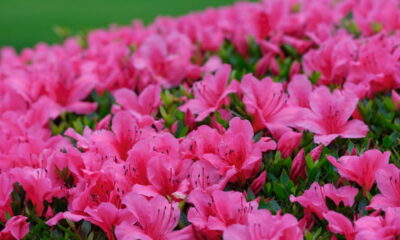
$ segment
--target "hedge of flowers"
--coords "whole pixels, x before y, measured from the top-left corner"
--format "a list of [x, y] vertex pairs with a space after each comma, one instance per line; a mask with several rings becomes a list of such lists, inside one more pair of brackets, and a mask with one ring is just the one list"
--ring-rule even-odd
[[159, 17], [148, 27], [136, 21], [130, 26], [95, 30], [83, 35], [68, 38], [61, 45], [40, 44], [17, 53], [10, 47], [0, 50], [0, 239], [7, 239], [204, 239], [288, 239], [397, 239], [400, 234], [400, 97], [396, 89], [400, 89], [400, 0], [266, 0], [254, 3], [245, 2], [217, 9], [210, 9], [177, 18]]

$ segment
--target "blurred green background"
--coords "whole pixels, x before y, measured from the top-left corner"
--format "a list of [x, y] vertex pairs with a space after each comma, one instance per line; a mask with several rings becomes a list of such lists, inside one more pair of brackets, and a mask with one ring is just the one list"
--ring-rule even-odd
[[134, 19], [140, 18], [146, 23], [151, 22], [156, 16], [163, 15], [170, 15], [175, 16], [184, 14], [209, 7], [216, 7], [233, 3], [236, 0], [0, 0], [0, 47], [7, 46], [12, 46], [19, 50], [24, 47], [30, 47], [41, 41], [52, 43], [60, 41], [60, 38], [54, 33], [54, 26], [60, 26], [69, 29], [74, 33], [100, 27], [107, 27], [110, 23], [124, 24], [128, 24]]

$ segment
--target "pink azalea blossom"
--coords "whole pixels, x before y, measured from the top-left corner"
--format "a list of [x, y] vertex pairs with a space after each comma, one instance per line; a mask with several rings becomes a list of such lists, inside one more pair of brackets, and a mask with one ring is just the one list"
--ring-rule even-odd
[[306, 166], [304, 149], [301, 149], [294, 158], [292, 162], [292, 164], [289, 175], [292, 180], [295, 181], [298, 177], [305, 178], [306, 176]]
[[131, 58], [132, 65], [135, 71], [135, 77], [137, 80], [138, 89], [142, 89], [150, 84], [161, 84], [167, 87], [176, 86], [195, 68], [190, 61], [192, 44], [186, 35], [181, 34], [177, 32], [172, 32], [162, 36], [159, 34], [150, 34], [142, 43]]
[[[0, 239], [8, 240], [30, 238], [29, 229], [35, 236], [39, 217], [52, 231], [71, 221], [77, 223], [68, 227], [79, 237], [84, 220], [93, 225], [90, 236], [111, 239], [178, 240], [201, 239], [301, 239], [321, 229], [320, 237], [360, 240], [395, 239], [400, 236], [400, 170], [396, 164], [397, 141], [387, 141], [378, 120], [371, 125], [371, 139], [359, 140], [351, 152], [346, 151], [347, 141], [339, 140], [331, 144], [336, 138], [366, 138], [369, 130], [364, 121], [365, 109], [381, 112], [377, 102], [389, 111], [390, 128], [394, 131], [398, 120], [400, 77], [400, 21], [399, 0], [265, 0], [258, 2], [243, 2], [178, 17], [158, 17], [153, 24], [145, 26], [139, 20], [126, 27], [113, 25], [106, 29], [92, 30], [85, 38], [69, 37], [61, 44], [41, 44], [18, 51], [7, 47], [0, 50]], [[282, 205], [286, 200], [273, 194], [277, 189], [268, 180], [283, 179], [288, 166], [293, 186], [288, 186], [297, 196], [290, 195], [291, 205]], [[310, 155], [313, 162], [323, 164], [327, 153], [338, 157], [326, 156], [333, 166], [324, 166], [313, 184], [306, 179], [306, 156]], [[94, 90], [100, 95], [110, 91], [112, 99], [95, 112], [98, 102], [91, 95]], [[292, 214], [272, 213], [262, 208], [274, 206], [275, 202]], [[329, 183], [332, 170], [341, 176], [337, 183]], [[263, 190], [267, 191], [262, 206], [258, 204]], [[285, 161], [272, 161], [279, 151]], [[59, 211], [59, 202], [67, 208], [63, 213]], [[389, 147], [393, 154], [379, 151]], [[308, 141], [311, 133], [315, 143]]]
[[294, 150], [298, 149], [300, 146], [303, 135], [303, 133], [301, 132], [289, 131], [285, 133], [279, 138], [277, 145], [277, 149], [281, 152], [283, 158], [286, 158], [290, 156]]
[[307, 114], [304, 121], [298, 125], [314, 133], [315, 135], [314, 139], [315, 143], [321, 143], [326, 146], [337, 137], [348, 138], [360, 138], [365, 137], [368, 131], [368, 128], [362, 121], [354, 119], [350, 120], [349, 119], [357, 107], [358, 100], [356, 96], [351, 92], [335, 90], [332, 94], [327, 87], [322, 86], [313, 91], [310, 98], [310, 110]]
[[328, 221], [328, 227], [331, 232], [344, 235], [346, 239], [350, 240], [354, 240], [356, 232], [355, 233], [354, 227], [351, 221], [341, 214], [334, 211], [329, 211], [329, 212], [323, 214], [324, 218]]
[[387, 166], [389, 162], [390, 156], [390, 152], [386, 152], [382, 153], [378, 150], [368, 150], [359, 157], [357, 156], [344, 156], [336, 160], [333, 156], [327, 156], [327, 158], [338, 170], [340, 175], [344, 178], [348, 180], [353, 181], [360, 185], [364, 190], [369, 191], [372, 187], [375, 181], [375, 177], [378, 170], [383, 168]]
[[268, 172], [264, 171], [254, 180], [253, 179], [252, 185], [251, 183], [250, 188], [256, 196], [260, 191], [261, 191], [264, 186], [265, 183], [267, 179], [267, 173]]
[[389, 164], [389, 165], [381, 169], [376, 172], [376, 180], [378, 188], [381, 193], [374, 196], [369, 206], [370, 208], [379, 209], [386, 209], [389, 207], [400, 207], [400, 171], [394, 164]]
[[[64, 111], [74, 112], [80, 114], [88, 114], [92, 112], [97, 108], [97, 104], [83, 101], [90, 93], [96, 85], [97, 81], [96, 76], [90, 73], [81, 73], [70, 58], [72, 56], [58, 56], [51, 61], [48, 59], [43, 62], [34, 63], [25, 69], [21, 69], [13, 73], [7, 80], [16, 91], [27, 101], [33, 103], [37, 101], [42, 96], [48, 97], [48, 100], [53, 102], [55, 107], [60, 114]], [[43, 51], [48, 51], [50, 56], [54, 54], [55, 49], [47, 49]], [[69, 54], [65, 52], [61, 54]]]
[[204, 159], [211, 163], [211, 165], [218, 169], [220, 173], [224, 175], [231, 169], [235, 169], [236, 171], [235, 178], [230, 179], [235, 182], [235, 179], [242, 183], [247, 179], [255, 175], [260, 166], [261, 162], [262, 152], [275, 149], [276, 145], [271, 139], [267, 138], [259, 139], [261, 140], [254, 144], [253, 137], [253, 130], [251, 125], [248, 121], [237, 118], [233, 118], [230, 122], [230, 126], [223, 136], [219, 145], [217, 154], [203, 154]]
[[77, 222], [83, 219], [92, 223], [100, 227], [107, 235], [108, 239], [114, 240], [114, 228], [124, 221], [129, 221], [136, 222], [136, 218], [129, 214], [129, 212], [125, 209], [120, 209], [116, 208], [114, 204], [106, 202], [107, 203], [101, 203], [100, 205], [93, 208], [89, 207], [86, 207], [83, 212], [66, 212], [60, 213], [55, 216], [46, 222], [51, 226], [56, 225], [58, 221], [65, 218], [74, 222]]
[[225, 176], [221, 176], [214, 167], [211, 166], [209, 162], [203, 161], [196, 161], [192, 166], [192, 170], [190, 176], [190, 183], [193, 189], [200, 189], [206, 192], [211, 193], [216, 190], [222, 190], [230, 179], [235, 173], [234, 169], [229, 170]]
[[15, 216], [10, 218], [6, 223], [5, 227], [4, 228], [0, 233], [0, 235], [1, 239], [10, 240], [14, 239], [19, 240], [23, 239], [28, 233], [29, 231], [29, 224], [27, 221], [27, 217], [18, 215], [20, 216]]
[[65, 193], [61, 186], [57, 183], [53, 181], [48, 177], [47, 173], [47, 169], [40, 168], [36, 169], [29, 167], [22, 168], [15, 168], [10, 171], [13, 181], [18, 182], [22, 186], [26, 193], [26, 200], [30, 200], [36, 207], [36, 212], [39, 216], [43, 214], [45, 200], [50, 203], [53, 201], [53, 197], [57, 197], [59, 198], [64, 197]]
[[370, 38], [365, 41], [365, 44], [361, 45], [359, 50], [357, 53], [357, 61], [353, 64], [347, 81], [359, 85], [368, 85], [368, 96], [373, 96], [376, 92], [387, 91], [400, 87], [400, 76], [397, 70], [399, 66], [396, 60], [398, 58], [398, 54], [396, 50], [397, 46], [396, 43], [398, 40], [393, 40], [383, 37], [384, 35], [380, 34]]
[[208, 115], [222, 107], [223, 105], [227, 105], [229, 103], [228, 94], [236, 92], [237, 85], [235, 79], [228, 87], [228, 82], [231, 71], [231, 66], [224, 64], [216, 71], [215, 76], [209, 73], [205, 76], [203, 80], [194, 84], [193, 89], [195, 98], [188, 101], [187, 103], [180, 107], [180, 110], [185, 111], [190, 110], [194, 114], [198, 114], [195, 121], [201, 121], [205, 119]]
[[192, 162], [191, 160], [187, 159], [186, 160], [174, 159], [171, 157], [163, 155], [158, 155], [160, 156], [155, 156], [150, 159], [147, 164], [147, 176], [149, 185], [141, 185], [137, 184], [133, 186], [133, 190], [143, 195], [148, 196], [154, 196], [158, 195], [167, 196], [183, 199], [189, 189], [189, 182], [187, 178]]
[[339, 188], [335, 188], [332, 184], [324, 184], [323, 189], [325, 196], [330, 198], [336, 205], [339, 205], [341, 201], [345, 206], [350, 206], [354, 205], [355, 197], [358, 193], [358, 189], [350, 186], [344, 186]]
[[85, 150], [89, 150], [106, 155], [110, 155], [122, 160], [126, 160], [128, 156], [128, 152], [141, 137], [142, 133], [134, 117], [128, 111], [123, 111], [116, 113], [112, 121], [111, 131], [104, 130], [93, 131], [86, 127], [82, 136], [77, 133], [72, 129], [68, 129], [64, 134], [77, 140], [78, 146]]
[[330, 38], [326, 41], [322, 43], [319, 49], [315, 50], [311, 50], [304, 55], [303, 59], [303, 63], [304, 69], [308, 76], [312, 76], [312, 72], [316, 72], [321, 74], [321, 75], [317, 83], [326, 85], [333, 84], [338, 85], [342, 83], [345, 79], [349, 73], [350, 69], [350, 64], [352, 61], [352, 54], [356, 49], [356, 45], [353, 39], [346, 35], [339, 35], [339, 36]]
[[243, 224], [246, 222], [246, 218], [249, 213], [257, 209], [258, 203], [255, 201], [247, 202], [243, 194], [236, 192], [225, 192], [218, 190], [215, 191], [210, 195], [199, 190], [193, 190], [187, 200], [195, 206], [189, 209], [188, 216], [188, 220], [197, 228], [202, 231], [211, 231], [210, 235], [219, 235], [231, 225], [236, 224]]
[[384, 30], [388, 32], [397, 29], [399, 29], [400, 25], [399, 18], [399, 14], [396, 10], [397, 5], [398, 7], [398, 2], [394, 0], [388, 0], [385, 4], [371, 0], [364, 0], [356, 4], [354, 8], [354, 19], [358, 27], [359, 27], [363, 34], [367, 35], [371, 35], [377, 32]]
[[341, 202], [346, 206], [352, 206], [354, 202], [354, 197], [357, 195], [358, 191], [357, 189], [349, 186], [342, 187], [337, 189], [331, 184], [327, 184], [322, 187], [316, 182], [311, 185], [309, 189], [305, 191], [302, 195], [298, 197], [290, 196], [290, 202], [297, 202], [301, 205], [308, 211], [315, 213], [321, 220], [323, 218], [323, 214], [329, 211], [329, 210], [326, 204], [325, 198], [328, 197], [337, 205]]
[[316, 147], [311, 151], [310, 150], [310, 155], [312, 159], [314, 162], [319, 160], [321, 156], [323, 149], [323, 145], [319, 145]]
[[377, 216], [365, 216], [359, 219], [355, 223], [355, 228], [357, 232], [356, 239], [364, 239], [368, 240], [377, 239], [394, 239], [400, 235], [400, 208], [388, 208], [385, 212], [385, 217]]
[[289, 126], [295, 126], [300, 117], [300, 108], [289, 106], [287, 102], [289, 97], [284, 93], [282, 84], [273, 82], [271, 78], [265, 78], [260, 81], [248, 73], [242, 80], [241, 87], [244, 95], [243, 100], [247, 111], [254, 116], [254, 120], [253, 124], [255, 131], [265, 128], [272, 132], [273, 135], [278, 138], [284, 133], [290, 130]]
[[292, 240], [298, 240], [303, 239], [303, 234], [301, 229], [299, 228], [298, 223], [294, 216], [287, 214], [282, 216], [278, 215], [274, 216], [267, 210], [259, 210], [251, 212], [247, 216], [247, 221], [245, 225], [237, 224], [231, 225], [225, 230], [223, 235], [225, 239], [238, 240], [245, 239], [256, 240], [261, 239]]
[[197, 129], [189, 133], [187, 137], [182, 141], [181, 145], [183, 155], [188, 158], [195, 159], [203, 159], [203, 155], [210, 153], [216, 154], [218, 150], [218, 146], [221, 141], [222, 135], [215, 129], [211, 128], [208, 126], [202, 125]]
[[309, 107], [309, 99], [312, 92], [312, 85], [310, 80], [304, 75], [295, 75], [293, 76], [292, 76], [291, 80], [288, 85], [288, 92], [290, 97], [288, 103], [292, 105], [307, 108]]
[[160, 240], [165, 239], [176, 239], [172, 231], [178, 223], [180, 214], [180, 211], [176, 202], [170, 203], [163, 197], [158, 195], [149, 200], [144, 197], [133, 192], [129, 192], [123, 199], [123, 202], [126, 207], [138, 221], [136, 225], [134, 221], [126, 221], [117, 226], [115, 232], [118, 239], [156, 239]]
[[141, 126], [150, 125], [156, 121], [153, 118], [158, 111], [158, 107], [161, 105], [160, 98], [160, 87], [156, 85], [150, 85], [141, 92], [139, 96], [134, 93], [134, 92], [124, 88], [116, 90], [113, 94], [115, 98], [117, 103], [121, 106], [121, 110], [125, 110], [130, 112], [137, 120]]
[[5, 222], [6, 218], [5, 220], [6, 213], [10, 214], [12, 213], [11, 204], [11, 193], [13, 190], [12, 181], [9, 176], [5, 173], [1, 173], [0, 176], [0, 220]]
[[[137, 143], [134, 148], [130, 151], [128, 160], [121, 170], [123, 175], [129, 177], [127, 186], [131, 185], [136, 192], [148, 196], [160, 195], [183, 199], [189, 189], [189, 177], [193, 160], [186, 158], [182, 158], [179, 149], [179, 142], [175, 137], [168, 133], [159, 133], [161, 134], [151, 136]], [[124, 178], [125, 185], [127, 183]]]

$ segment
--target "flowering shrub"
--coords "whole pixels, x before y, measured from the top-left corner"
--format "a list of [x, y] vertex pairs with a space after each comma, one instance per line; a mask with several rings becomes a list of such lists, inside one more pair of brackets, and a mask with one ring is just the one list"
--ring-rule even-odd
[[194, 13], [177, 18], [161, 17], [145, 28], [138, 20], [129, 26], [95, 30], [84, 36], [70, 37], [61, 45], [39, 44], [18, 54], [11, 47], [0, 50], [0, 239], [7, 239], [248, 239], [393, 239], [400, 237], [400, 52], [400, 13], [398, 0], [266, 0], [258, 3], [243, 2], [231, 6]]

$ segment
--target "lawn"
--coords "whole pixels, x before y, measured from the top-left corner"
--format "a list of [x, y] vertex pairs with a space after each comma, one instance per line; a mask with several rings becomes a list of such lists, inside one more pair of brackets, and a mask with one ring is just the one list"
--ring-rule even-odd
[[123, 24], [129, 24], [132, 19], [140, 18], [146, 23], [151, 22], [156, 16], [163, 15], [171, 15], [175, 16], [185, 14], [192, 11], [204, 9], [208, 7], [215, 7], [233, 3], [236, 0], [130, 0], [40, 0], [0, 0], [0, 47], [5, 46], [13, 46], [18, 49], [31, 46], [41, 41], [52, 43], [59, 41], [59, 37], [54, 32], [54, 26], [61, 26], [69, 29], [73, 32], [82, 31], [100, 27], [105, 27], [112, 23]]

